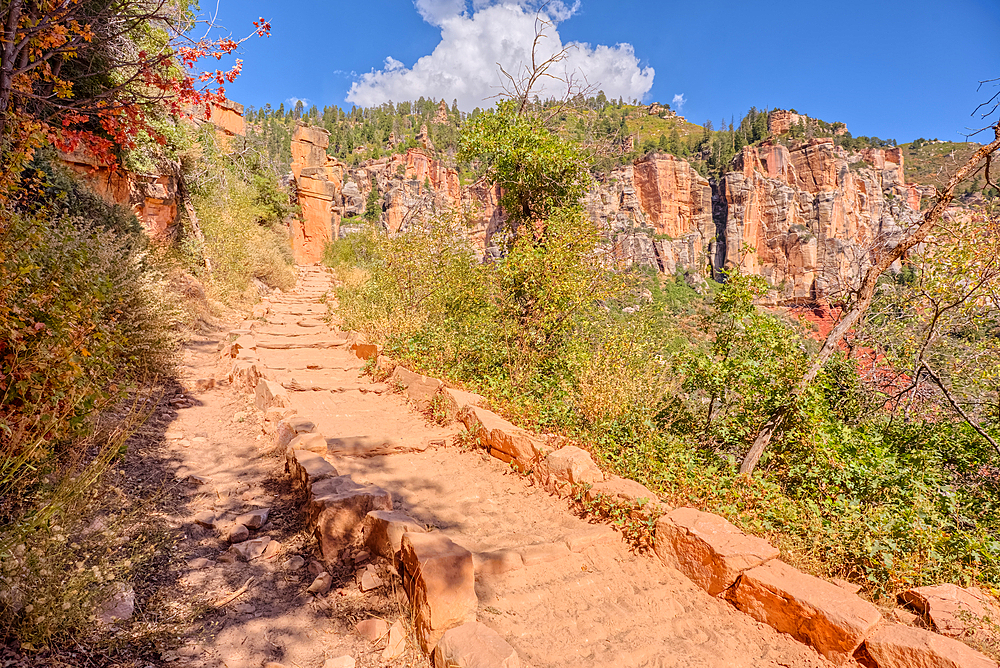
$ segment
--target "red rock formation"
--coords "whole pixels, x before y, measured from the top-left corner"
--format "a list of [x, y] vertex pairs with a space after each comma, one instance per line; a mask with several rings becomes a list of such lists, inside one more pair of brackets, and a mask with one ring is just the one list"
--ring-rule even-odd
[[140, 175], [121, 169], [112, 169], [110, 165], [101, 162], [89, 151], [81, 146], [71, 153], [58, 153], [62, 163], [82, 180], [99, 196], [107, 202], [124, 206], [134, 213], [150, 237], [155, 240], [164, 240], [172, 237], [178, 216], [177, 183], [174, 175]]
[[902, 155], [894, 151], [887, 162], [884, 151], [872, 152], [862, 159], [873, 168], [849, 163], [847, 154], [829, 139], [818, 139], [790, 150], [778, 145], [745, 148], [733, 164], [737, 171], [726, 174], [719, 184], [724, 246], [719, 262], [722, 266], [740, 265], [744, 270], [764, 276], [776, 290], [777, 300], [809, 300], [837, 293], [853, 283], [870, 264], [872, 249], [893, 239], [916, 215], [913, 193], [919, 206], [919, 191], [902, 183]]
[[245, 136], [245, 124], [243, 115], [244, 107], [240, 104], [227, 100], [219, 104], [214, 103], [210, 105], [210, 112], [208, 121], [215, 125], [218, 131], [227, 136]]
[[791, 127], [797, 123], [807, 121], [808, 117], [786, 110], [773, 110], [768, 117], [768, 132], [773, 136], [781, 135], [789, 131]]
[[293, 254], [298, 264], [314, 264], [320, 261], [326, 244], [339, 236], [339, 228], [345, 165], [327, 156], [328, 134], [324, 129], [298, 124], [293, 135], [291, 146], [293, 160], [291, 165], [296, 187], [301, 213], [299, 217], [293, 221], [291, 230]]
[[[344, 193], [351, 193], [350, 213], [359, 214], [364, 210], [363, 203], [374, 186], [383, 194], [382, 221], [388, 231], [394, 233], [404, 229], [410, 219], [425, 217], [448, 210], [459, 210], [462, 204], [463, 195], [457, 171], [445, 165], [425, 149], [413, 148], [404, 153], [366, 162], [347, 176], [348, 183]], [[345, 200], [345, 210], [349, 207]]]
[[[178, 218], [177, 179], [173, 174], [137, 174], [121, 169], [112, 169], [111, 165], [100, 161], [84, 145], [80, 145], [71, 153], [58, 152], [61, 162], [107, 202], [121, 205], [131, 209], [152, 239], [163, 240], [173, 238]], [[221, 103], [211, 105], [209, 115], [205, 118], [204, 109], [192, 111], [194, 124], [209, 122], [214, 123], [219, 137], [245, 136], [242, 105], [227, 100]]]
[[[712, 192], [709, 183], [687, 163], [667, 154], [655, 154], [613, 172], [605, 182], [596, 184], [584, 197], [584, 205], [592, 220], [603, 227], [610, 238], [613, 257], [622, 266], [637, 264], [650, 266], [669, 274], [679, 270], [701, 271], [710, 265], [711, 244], [717, 232], [712, 217]], [[647, 231], [663, 236], [658, 239], [651, 238]]]
[[443, 98], [439, 105], [436, 115], [432, 122], [435, 124], [449, 124], [448, 114], [449, 110], [447, 104]]
[[411, 149], [403, 156], [395, 155], [389, 165], [390, 169], [402, 162], [404, 169], [403, 178], [409, 180], [416, 180], [422, 185], [429, 184], [431, 188], [440, 199], [443, 206], [458, 206], [461, 200], [460, 184], [457, 170], [445, 166], [425, 150], [417, 149]]
[[634, 187], [647, 222], [659, 234], [675, 237], [680, 237], [702, 227], [706, 220], [711, 221], [711, 191], [708, 181], [700, 175], [686, 162], [667, 154], [652, 154], [636, 162], [633, 171]]
[[306, 167], [321, 167], [326, 161], [326, 151], [329, 141], [329, 133], [323, 128], [298, 124], [295, 129], [291, 144], [292, 161], [291, 168], [294, 176], [297, 180], [302, 169]]

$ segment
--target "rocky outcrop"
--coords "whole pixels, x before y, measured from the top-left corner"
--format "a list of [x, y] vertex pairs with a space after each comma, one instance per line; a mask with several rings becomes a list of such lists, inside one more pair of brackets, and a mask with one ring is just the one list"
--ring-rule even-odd
[[210, 105], [208, 121], [214, 125], [220, 134], [230, 137], [246, 135], [243, 104], [226, 100], [220, 103], [214, 103]]
[[344, 176], [346, 165], [327, 155], [328, 133], [321, 128], [298, 124], [291, 142], [292, 160], [291, 167], [301, 212], [299, 217], [292, 222], [291, 230], [293, 253], [298, 264], [315, 264], [321, 259], [325, 245], [333, 239], [338, 238], [342, 207]]
[[829, 139], [817, 139], [790, 150], [778, 144], [744, 148], [734, 162], [735, 170], [726, 174], [716, 186], [715, 215], [720, 241], [714, 261], [717, 270], [738, 266], [747, 272], [764, 276], [775, 289], [775, 301], [809, 301], [835, 294], [857, 281], [870, 264], [873, 252], [879, 248], [894, 243], [918, 215], [919, 193], [914, 186], [905, 185], [902, 176], [902, 154], [897, 150], [884, 151], [873, 149], [860, 156], [849, 156]]
[[[813, 140], [791, 148], [773, 142], [743, 149], [721, 180], [710, 182], [685, 161], [668, 154], [655, 153], [597, 178], [582, 202], [590, 218], [605, 231], [609, 255], [620, 267], [647, 266], [669, 275], [680, 271], [697, 280], [708, 275], [721, 280], [724, 270], [736, 267], [764, 277], [772, 287], [769, 300], [776, 304], [823, 300], [856, 283], [880, 246], [894, 243], [918, 217], [922, 189], [904, 181], [903, 154], [899, 148], [871, 149], [851, 155], [827, 138]], [[326, 239], [338, 237], [340, 217], [357, 217], [365, 211], [371, 190], [377, 189], [383, 227], [392, 234], [407, 230], [410, 224], [446, 211], [460, 214], [471, 239], [487, 257], [500, 252], [491, 239], [504, 221], [497, 186], [481, 182], [461, 187], [457, 171], [436, 157], [432, 148], [413, 148], [404, 153], [367, 161], [352, 169], [326, 156], [326, 134], [322, 129], [299, 127], [292, 144], [293, 168], [303, 213], [301, 231], [293, 235], [299, 262], [317, 262]], [[771, 132], [782, 132], [782, 125], [807, 118], [778, 110], [770, 115]], [[426, 128], [421, 128], [421, 137], [428, 140]]]
[[810, 119], [806, 116], [787, 110], [773, 110], [768, 116], [768, 132], [773, 136], [781, 135], [789, 131], [793, 125], [806, 122]]
[[[58, 152], [61, 163], [82, 180], [99, 196], [106, 201], [126, 207], [134, 213], [150, 237], [155, 240], [168, 240], [176, 235], [179, 211], [178, 184], [176, 175], [171, 173], [139, 174], [115, 167], [95, 155], [81, 143], [71, 152]], [[207, 116], [204, 108], [193, 109], [189, 122], [198, 125], [209, 123], [215, 126], [217, 139], [224, 150], [228, 149], [231, 138], [237, 136], [245, 136], [243, 105], [227, 100], [209, 105]]]
[[103, 162], [82, 145], [70, 153], [59, 152], [60, 161], [66, 167], [83, 181], [99, 196], [106, 201], [126, 207], [134, 213], [150, 237], [159, 240], [168, 239], [174, 236], [178, 219], [177, 178], [170, 174], [138, 174], [121, 169], [115, 169], [109, 164]]
[[435, 117], [431, 123], [438, 124], [448, 124], [449, 122], [448, 114], [449, 110], [446, 102], [443, 98], [439, 104]]
[[710, 264], [710, 247], [716, 232], [712, 216], [712, 193], [710, 183], [686, 162], [667, 154], [652, 154], [631, 165], [614, 171], [606, 181], [599, 183], [585, 196], [584, 204], [592, 220], [604, 227], [612, 244], [613, 256], [620, 266], [643, 265], [671, 275], [679, 270], [703, 270]]
[[427, 149], [413, 148], [404, 153], [366, 162], [348, 173], [342, 192], [343, 216], [361, 215], [364, 211], [368, 196], [373, 187], [377, 188], [382, 200], [382, 221], [386, 229], [392, 233], [406, 229], [411, 220], [421, 220], [437, 212], [460, 210], [463, 196], [457, 170], [446, 166]]

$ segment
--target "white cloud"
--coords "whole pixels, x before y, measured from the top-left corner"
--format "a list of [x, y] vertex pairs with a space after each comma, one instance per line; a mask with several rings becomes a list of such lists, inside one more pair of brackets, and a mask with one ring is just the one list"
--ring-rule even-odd
[[686, 99], [683, 93], [681, 94], [676, 94], [673, 96], [672, 103], [673, 108], [679, 113], [682, 109], [687, 100]]
[[[473, 0], [473, 13], [469, 13], [465, 2], [457, 0], [415, 0], [416, 7], [426, 21], [441, 28], [441, 40], [432, 53], [421, 58], [409, 68], [388, 56], [382, 69], [363, 74], [351, 87], [346, 100], [361, 106], [373, 106], [392, 100], [414, 100], [420, 97], [458, 101], [459, 107], [465, 110], [493, 105], [492, 97], [501, 92], [502, 79], [497, 64], [514, 75], [532, 60], [530, 52], [536, 29], [536, 0]], [[609, 98], [642, 99], [652, 86], [655, 71], [650, 67], [642, 68], [630, 44], [592, 46], [586, 43], [570, 43], [568, 57], [553, 68], [552, 73], [562, 76], [569, 74], [604, 91]], [[546, 4], [544, 17], [557, 24], [577, 11], [580, 2], [556, 2]], [[556, 26], [552, 25], [541, 42], [541, 56], [544, 60], [564, 47]], [[537, 92], [540, 97], [560, 96], [564, 91], [550, 79]]]
[[291, 97], [285, 100], [285, 104], [290, 108], [294, 108], [298, 102], [302, 102], [303, 106], [308, 109], [311, 105], [310, 99], [304, 98]]
[[436, 26], [441, 26], [444, 20], [460, 15], [466, 11], [466, 0], [414, 0], [414, 4], [421, 16], [426, 22]]
[[384, 63], [384, 70], [389, 72], [401, 69], [404, 67], [404, 63], [395, 59], [390, 56], [386, 56]]

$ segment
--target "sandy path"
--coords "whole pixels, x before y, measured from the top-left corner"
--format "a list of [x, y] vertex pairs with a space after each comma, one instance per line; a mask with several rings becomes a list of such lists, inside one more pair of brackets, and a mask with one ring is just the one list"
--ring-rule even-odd
[[[260, 360], [268, 367], [267, 374], [284, 385], [297, 412], [314, 421], [336, 452], [350, 452], [356, 455], [327, 455], [341, 474], [350, 474], [356, 481], [378, 485], [392, 492], [395, 506], [476, 553], [479, 619], [502, 635], [518, 652], [524, 662], [536, 668], [566, 666], [828, 666], [812, 649], [742, 615], [650, 556], [633, 554], [614, 532], [576, 517], [567, 502], [539, 490], [499, 461], [452, 445], [457, 428], [434, 425], [409, 408], [401, 397], [359, 375], [360, 361], [344, 346], [345, 334], [318, 321], [325, 309], [318, 298], [331, 292], [331, 281], [319, 268], [302, 268], [296, 291], [273, 301], [268, 321], [254, 326]], [[378, 452], [394, 451], [382, 456], [355, 456], [374, 442]], [[226, 461], [205, 462], [206, 472], [226, 468]]]

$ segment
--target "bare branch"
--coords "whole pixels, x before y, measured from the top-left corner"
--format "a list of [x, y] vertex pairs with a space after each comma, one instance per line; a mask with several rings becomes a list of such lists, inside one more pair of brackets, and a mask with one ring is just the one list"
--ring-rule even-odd
[[922, 367], [928, 374], [945, 396], [957, 413], [981, 436], [1000, 454], [1000, 445], [986, 432], [982, 428], [977, 421], [966, 412], [955, 399], [938, 375], [930, 368], [926, 362], [922, 362]]

